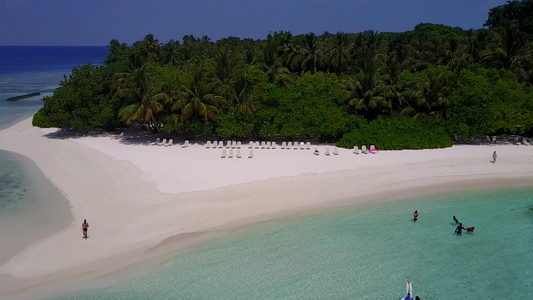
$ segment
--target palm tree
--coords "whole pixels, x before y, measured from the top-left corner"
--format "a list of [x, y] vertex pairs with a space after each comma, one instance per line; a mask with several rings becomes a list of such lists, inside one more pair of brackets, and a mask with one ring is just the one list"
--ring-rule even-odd
[[181, 120], [186, 120], [192, 118], [200, 118], [206, 121], [211, 120], [215, 120], [218, 113], [220, 105], [224, 102], [224, 98], [213, 94], [214, 86], [206, 81], [205, 74], [202, 69], [198, 68], [192, 72], [187, 85], [179, 98], [172, 107], [172, 111], [179, 111]]
[[114, 97], [120, 98], [126, 100], [126, 105], [119, 110], [120, 121], [128, 125], [135, 122], [149, 127], [154, 131], [160, 133], [160, 126], [156, 119], [157, 114], [163, 110], [163, 101], [168, 99], [168, 96], [157, 87], [152, 81], [149, 74], [144, 67], [138, 69], [130, 70], [126, 73], [116, 73], [114, 88], [115, 92]]
[[379, 110], [383, 108], [388, 108], [388, 104], [384, 96], [384, 85], [378, 76], [374, 73], [366, 73], [360, 72], [358, 76], [351, 76], [344, 80], [343, 84], [343, 88], [341, 92], [348, 101], [348, 105], [354, 107], [356, 111], [364, 115], [368, 119], [373, 119], [379, 114]]
[[329, 59], [329, 63], [340, 77], [343, 73], [345, 64], [347, 60], [348, 56], [347, 50], [348, 44], [348, 35], [342, 32], [338, 32], [335, 36], [335, 42], [333, 46], [330, 50], [328, 54]]
[[439, 120], [446, 119], [447, 97], [451, 91], [446, 73], [436, 71], [438, 72], [426, 72], [417, 78], [415, 85], [407, 89], [403, 94], [406, 98], [411, 99], [412, 103], [409, 107], [404, 108], [401, 113], [409, 116], [416, 120], [430, 117]]
[[318, 47], [316, 34], [312, 33], [304, 35], [304, 44], [300, 50], [300, 55], [301, 67], [303, 71], [308, 71], [312, 74], [316, 73], [318, 64], [320, 59], [321, 52]]

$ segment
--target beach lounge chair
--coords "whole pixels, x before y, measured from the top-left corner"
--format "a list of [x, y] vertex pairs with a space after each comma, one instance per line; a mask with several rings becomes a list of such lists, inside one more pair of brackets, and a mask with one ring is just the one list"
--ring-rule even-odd
[[261, 149], [265, 149], [266, 147], [266, 143], [267, 142], [263, 141], [261, 143]]
[[237, 158], [241, 158], [241, 153], [240, 149], [237, 149], [236, 152], [236, 156]]
[[530, 143], [527, 138], [523, 138], [523, 144], [529, 146], [530, 144]]
[[497, 136], [493, 136], [492, 139], [492, 143], [496, 143], [497, 138], [495, 137]]
[[319, 151], [316, 147], [313, 152], [314, 155], [319, 155]]
[[272, 149], [276, 149], [277, 145], [277, 143], [276, 142], [272, 142]]
[[236, 148], [236, 141], [232, 141], [231, 144], [231, 148], [234, 149]]
[[165, 138], [157, 145], [161, 146], [166, 144], [167, 143], [167, 139]]
[[286, 146], [286, 149], [291, 149], [292, 147], [292, 142], [288, 142]]
[[183, 146], [182, 144], [182, 148], [185, 148], [189, 146], [189, 140], [185, 140]]
[[231, 146], [231, 141], [227, 141], [226, 144], [226, 148], [230, 148]]
[[373, 154], [376, 154], [378, 151], [375, 147], [374, 145], [370, 145], [370, 149], [369, 152]]
[[368, 154], [369, 153], [365, 145], [362, 145], [362, 146], [361, 150], [363, 154]]
[[260, 142], [258, 141], [255, 142], [255, 147], [253, 148], [258, 149], [260, 148]]
[[287, 145], [287, 143], [286, 142], [282, 142], [281, 147], [281, 149], [285, 149]]
[[248, 147], [250, 149], [252, 149], [253, 148], [255, 143], [252, 141], [250, 141]]
[[212, 147], [211, 145], [212, 149], [214, 149], [218, 147], [218, 142], [217, 141], [213, 141], [212, 143]]
[[228, 158], [233, 158], [233, 149], [230, 149], [229, 151]]
[[121, 132], [120, 134], [112, 136], [112, 139], [122, 139], [124, 136], [124, 132]]
[[293, 144], [293, 148], [294, 150], [298, 150], [299, 149], [299, 145], [298, 142], [294, 142]]
[[163, 145], [166, 146], [173, 146], [173, 139], [169, 139], [167, 143], [168, 144]]
[[267, 142], [266, 145], [266, 149], [271, 149], [271, 142]]
[[360, 150], [359, 150], [358, 146], [354, 146], [353, 149], [353, 153], [356, 154], [360, 154]]
[[156, 138], [155, 143], [154, 141], [153, 145], [159, 145], [160, 143], [160, 138]]
[[211, 148], [211, 141], [207, 141], [206, 146], [206, 148]]
[[333, 148], [333, 153], [334, 155], [338, 155], [339, 153], [338, 152], [338, 148], [336, 147]]
[[237, 141], [236, 148], [239, 149], [240, 149], [242, 145], [241, 141]]
[[311, 148], [311, 144], [312, 143], [308, 142], [306, 144], [306, 150], [310, 150]]
[[305, 150], [305, 143], [304, 142], [300, 142], [300, 148], [301, 150]]
[[252, 148], [249, 153], [248, 159], [249, 158], [253, 158], [254, 154], [254, 150]]
[[325, 155], [328, 156], [330, 155], [329, 147], [326, 147], [325, 151]]
[[226, 149], [223, 149], [222, 152], [221, 158], [226, 158], [227, 153], [226, 155]]

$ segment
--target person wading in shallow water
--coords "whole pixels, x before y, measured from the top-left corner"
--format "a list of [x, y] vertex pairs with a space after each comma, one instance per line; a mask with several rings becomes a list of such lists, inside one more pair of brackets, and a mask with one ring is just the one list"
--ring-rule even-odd
[[88, 231], [89, 225], [85, 218], [84, 221], [82, 224], [83, 235], [84, 239], [87, 239], [88, 237]]
[[418, 212], [419, 211], [415, 210], [414, 215], [414, 221], [416, 222], [418, 218]]

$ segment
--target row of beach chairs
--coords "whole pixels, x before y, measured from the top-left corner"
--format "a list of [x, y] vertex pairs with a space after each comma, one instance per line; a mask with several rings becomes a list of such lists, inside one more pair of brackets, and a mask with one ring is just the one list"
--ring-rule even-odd
[[[339, 155], [338, 150], [338, 148], [336, 147], [333, 148], [333, 152], [332, 153], [330, 152], [330, 148], [328, 147], [326, 147], [325, 150], [325, 154], [326, 156], [330, 156], [331, 154], [336, 155]], [[313, 154], [317, 155], [321, 154], [320, 153], [317, 147], [314, 151]]]
[[353, 153], [356, 154], [362, 154], [360, 153], [366, 154], [370, 153], [375, 154], [378, 152], [374, 145], [370, 145], [370, 149], [367, 149], [365, 145], [362, 145], [361, 149], [358, 148], [358, 146], [354, 146], [353, 149]]
[[[168, 142], [166, 138], [165, 137], [162, 141], [160, 138], [156, 138], [156, 140], [153, 144], [153, 145], [164, 146], [173, 146], [173, 139], [169, 139]], [[183, 146], [182, 144], [182, 148], [185, 148], [189, 146], [189, 141], [187, 140], [185, 140]]]
[[[217, 141], [212, 142], [207, 140], [206, 148], [210, 148], [214, 149], [218, 148], [235, 149], [241, 149], [242, 145], [241, 141], [226, 141], [225, 143], [222, 141], [217, 142]], [[280, 149], [311, 150], [311, 142], [304, 143], [290, 142], [282, 142]], [[277, 149], [278, 146], [276, 142], [259, 142], [251, 141], [248, 145], [248, 149]]]
[[212, 141], [207, 141], [206, 146], [206, 148], [210, 148], [214, 149], [218, 148], [235, 149], [240, 149], [242, 145], [241, 141], [227, 141], [225, 145], [224, 146], [224, 141], [218, 141], [220, 142], [215, 141], [211, 142]]
[[[234, 156], [234, 154], [233, 149], [223, 149], [222, 152], [221, 158], [233, 158]], [[236, 149], [235, 153], [235, 157], [237, 158], [241, 158], [241, 151], [240, 149]], [[249, 153], [248, 158], [253, 158], [254, 154], [254, 150], [252, 148]]]

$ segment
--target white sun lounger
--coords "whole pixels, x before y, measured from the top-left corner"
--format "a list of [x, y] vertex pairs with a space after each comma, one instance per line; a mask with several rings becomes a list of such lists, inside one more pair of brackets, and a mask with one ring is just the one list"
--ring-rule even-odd
[[266, 142], [266, 149], [271, 149], [271, 142]]
[[255, 147], [253, 148], [258, 149], [260, 148], [260, 142], [258, 141], [255, 142]]
[[240, 149], [242, 145], [241, 141], [237, 141], [236, 148], [239, 149]]
[[523, 138], [523, 144], [527, 146], [531, 145], [527, 138]]
[[112, 136], [111, 138], [114, 139], [122, 139], [124, 136], [124, 132], [121, 132], [120, 134]]
[[281, 149], [285, 149], [287, 145], [287, 143], [286, 142], [282, 142], [281, 147]]
[[293, 148], [294, 150], [298, 150], [299, 148], [298, 142], [294, 142], [293, 144]]
[[218, 144], [218, 148], [224, 148], [224, 142], [223, 141], [219, 141]]
[[308, 142], [306, 144], [306, 150], [310, 150], [311, 148], [311, 144], [312, 143]]
[[255, 144], [253, 141], [250, 141], [248, 147], [249, 149], [253, 149], [253, 148]]
[[233, 149], [230, 149], [229, 151], [228, 158], [233, 158]]
[[164, 145], [166, 146], [173, 146], [173, 139], [169, 139], [167, 143], [167, 144]]
[[213, 141], [211, 145], [212, 148], [214, 149], [218, 147], [218, 145], [217, 141]]
[[326, 147], [325, 150], [325, 155], [329, 156], [330, 154], [329, 147]]
[[232, 141], [231, 144], [231, 148], [234, 149], [236, 148], [236, 141]]
[[189, 140], [185, 140], [184, 145], [183, 143], [182, 148], [185, 148], [189, 146]]
[[160, 143], [160, 138], [156, 138], [155, 143], [154, 141], [153, 145], [159, 145]]
[[313, 152], [314, 155], [319, 155], [319, 151], [316, 147]]
[[165, 138], [160, 142], [162, 143], [157, 144], [160, 146], [165, 145], [167, 143], [167, 139]]
[[231, 141], [227, 141], [226, 144], [227, 145], [224, 147], [229, 148], [231, 147]]
[[360, 150], [359, 150], [358, 146], [354, 146], [353, 149], [353, 153], [356, 154], [360, 154]]
[[241, 153], [240, 149], [237, 149], [236, 152], [236, 156], [237, 158], [241, 158]]
[[248, 159], [249, 158], [253, 158], [254, 154], [254, 149], [251, 149], [249, 153]]
[[277, 145], [277, 143], [276, 142], [272, 142], [272, 149], [276, 149]]
[[363, 144], [361, 149], [363, 154], [368, 154], [369, 153], [365, 145], [364, 146]]
[[226, 149], [223, 149], [222, 152], [221, 158], [226, 158]]
[[291, 149], [292, 147], [292, 142], [287, 142], [286, 149]]
[[211, 148], [211, 144], [212, 146], [211, 141], [207, 141], [206, 146], [206, 148]]
[[374, 145], [370, 145], [370, 153], [375, 154], [377, 153], [377, 151]]
[[267, 142], [263, 141], [261, 143], [261, 149], [265, 149], [266, 147], [266, 143]]
[[300, 148], [301, 150], [305, 150], [305, 143], [304, 142], [300, 142]]
[[336, 147], [333, 148], [333, 153], [334, 155], [338, 155], [339, 153], [338, 152], [338, 148]]

